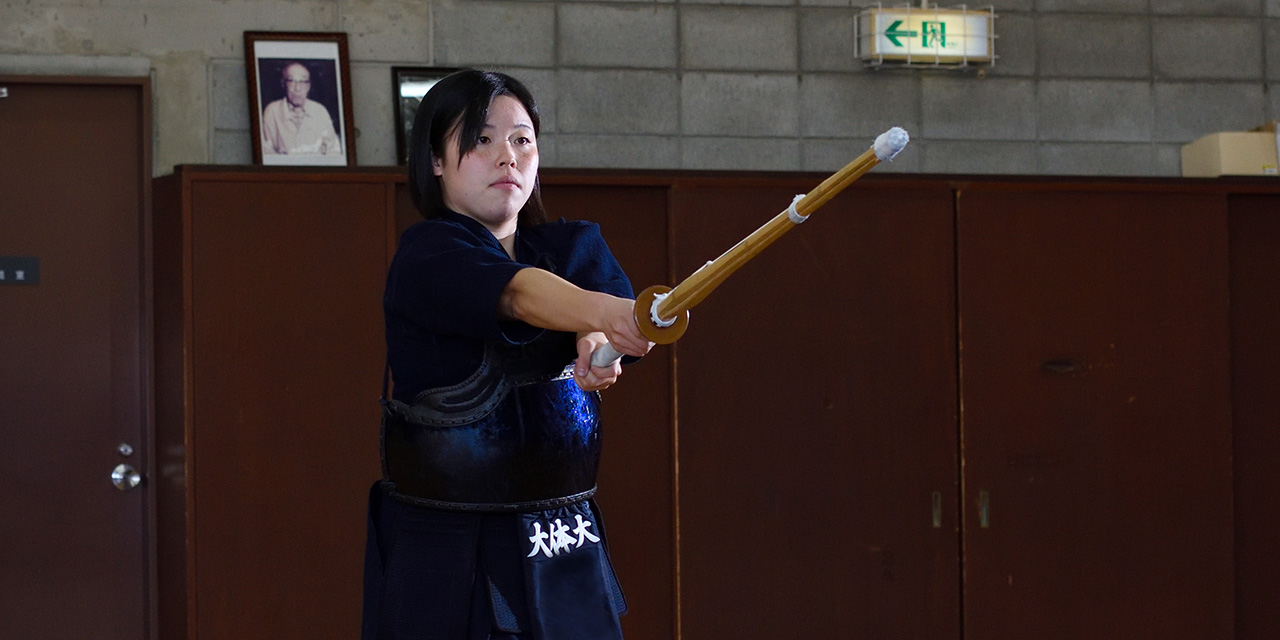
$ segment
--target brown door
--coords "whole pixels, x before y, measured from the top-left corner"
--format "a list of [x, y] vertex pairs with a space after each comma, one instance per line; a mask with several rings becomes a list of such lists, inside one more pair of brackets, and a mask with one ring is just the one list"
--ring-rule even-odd
[[[0, 78], [0, 156], [0, 256], [29, 258], [20, 262], [24, 284], [0, 284], [0, 506], [0, 638], [86, 638], [139, 639], [148, 635], [148, 464], [148, 369], [149, 353], [145, 181], [149, 170], [149, 90], [146, 78], [105, 82]], [[140, 486], [122, 490], [113, 485], [112, 471], [125, 464], [144, 478]], [[5, 282], [16, 283], [16, 268], [5, 272]]]
[[1150, 638], [1200, 640], [1232, 638], [1232, 497], [1226, 200], [1219, 195], [1149, 192], [966, 190], [958, 199], [959, 288], [964, 490], [964, 635], [967, 640], [1050, 640]]

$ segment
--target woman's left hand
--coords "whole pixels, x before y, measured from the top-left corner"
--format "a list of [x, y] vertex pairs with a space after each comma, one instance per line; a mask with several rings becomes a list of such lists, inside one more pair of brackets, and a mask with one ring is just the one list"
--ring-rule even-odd
[[583, 389], [587, 391], [598, 391], [609, 387], [617, 380], [622, 371], [620, 359], [604, 367], [592, 367], [590, 363], [592, 355], [595, 350], [609, 342], [603, 331], [580, 334], [577, 341], [578, 357], [575, 362], [574, 369], [574, 380]]

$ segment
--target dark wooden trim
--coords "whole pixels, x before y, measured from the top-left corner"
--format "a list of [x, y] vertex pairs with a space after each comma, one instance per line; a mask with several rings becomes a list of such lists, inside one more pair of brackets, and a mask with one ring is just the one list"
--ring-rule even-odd
[[[148, 97], [150, 96], [150, 78], [145, 76], [61, 76], [6, 74], [0, 74], [0, 83], [62, 84], [81, 85], [133, 85], [146, 84]], [[148, 116], [150, 113], [150, 102], [146, 105]], [[146, 136], [150, 137], [149, 129]]]
[[200, 180], [218, 182], [264, 182], [279, 181], [292, 183], [377, 182], [406, 183], [402, 168], [386, 166], [372, 167], [328, 167], [185, 164], [174, 167], [174, 172], [194, 176], [198, 175]]
[[146, 77], [123, 79], [120, 84], [136, 85], [139, 90], [139, 129], [141, 136], [139, 142], [139, 201], [142, 207], [139, 229], [139, 241], [142, 251], [140, 258], [142, 333], [140, 340], [141, 373], [144, 397], [140, 413], [144, 422], [142, 429], [145, 441], [142, 446], [146, 476], [154, 480], [146, 484], [145, 526], [147, 593], [147, 639], [155, 640], [159, 639], [159, 614], [158, 557], [156, 543], [158, 538], [156, 490], [154, 479], [159, 471], [155, 449], [156, 435], [155, 399], [156, 395], [155, 361], [154, 284], [154, 233], [152, 190], [153, 158], [151, 78]]
[[1280, 318], [1280, 305], [1275, 294], [1275, 279], [1280, 273], [1280, 259], [1274, 254], [1280, 235], [1280, 196], [1248, 196], [1228, 200], [1230, 235], [1230, 287], [1233, 468], [1234, 477], [1233, 498], [1235, 551], [1236, 639], [1241, 640], [1260, 640], [1280, 635], [1280, 614], [1275, 605], [1280, 583], [1274, 569], [1280, 554], [1274, 543], [1274, 531], [1280, 519], [1274, 507], [1280, 494], [1280, 476], [1275, 471], [1275, 461], [1280, 455], [1280, 439], [1274, 426], [1280, 421], [1280, 404], [1275, 393], [1280, 377], [1274, 364], [1280, 353], [1280, 340], [1276, 339], [1275, 327]]
[[[849, 189], [937, 189], [999, 191], [1034, 191], [1171, 192], [1239, 194], [1280, 193], [1280, 179], [1267, 177], [1173, 178], [987, 175], [981, 176], [934, 174], [871, 174], [859, 178]], [[540, 171], [540, 183], [546, 185], [662, 186], [676, 188], [719, 187], [779, 187], [811, 188], [830, 174], [811, 172], [775, 172], [579, 169], [548, 168]], [[367, 182], [388, 181], [396, 184], [407, 183], [404, 166], [324, 167], [264, 166], [190, 164], [177, 166], [174, 171], [211, 174], [201, 179], [220, 181], [266, 181], [286, 179], [292, 182]]]

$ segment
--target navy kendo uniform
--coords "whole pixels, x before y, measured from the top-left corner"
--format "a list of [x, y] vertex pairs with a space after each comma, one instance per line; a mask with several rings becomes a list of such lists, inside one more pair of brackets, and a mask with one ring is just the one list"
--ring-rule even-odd
[[441, 217], [416, 224], [405, 232], [389, 271], [384, 299], [389, 368], [395, 381], [393, 397], [385, 400], [381, 442], [384, 478], [371, 489], [362, 640], [414, 638], [452, 640], [527, 638], [538, 640], [608, 640], [622, 637], [617, 620], [626, 607], [609, 560], [603, 526], [592, 497], [600, 451], [597, 393], [580, 390], [570, 373], [577, 354], [575, 335], [498, 319], [500, 294], [518, 270], [532, 266], [547, 269], [581, 288], [633, 299], [633, 288], [593, 223], [560, 221], [517, 230], [514, 261], [483, 224], [448, 210]]

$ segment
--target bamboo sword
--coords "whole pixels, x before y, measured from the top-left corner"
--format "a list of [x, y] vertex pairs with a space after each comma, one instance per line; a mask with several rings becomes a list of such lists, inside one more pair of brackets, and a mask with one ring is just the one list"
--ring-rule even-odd
[[[808, 216], [880, 162], [892, 160], [907, 144], [909, 137], [905, 130], [895, 127], [877, 137], [872, 147], [821, 183], [807, 194], [796, 196], [791, 205], [719, 257], [707, 263], [673, 288], [656, 285], [643, 290], [635, 301], [635, 316], [641, 332], [653, 343], [672, 344], [684, 334], [688, 324], [688, 310], [697, 305], [731, 274], [792, 228], [806, 220]], [[607, 343], [592, 354], [592, 366], [608, 366], [623, 355]]]

